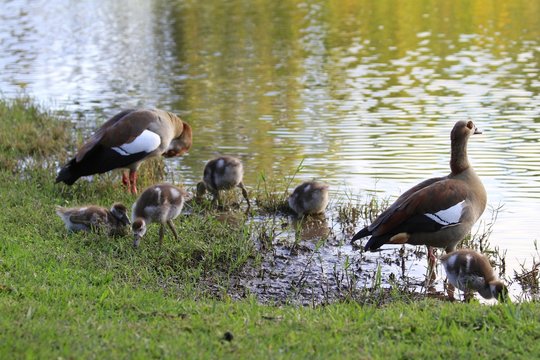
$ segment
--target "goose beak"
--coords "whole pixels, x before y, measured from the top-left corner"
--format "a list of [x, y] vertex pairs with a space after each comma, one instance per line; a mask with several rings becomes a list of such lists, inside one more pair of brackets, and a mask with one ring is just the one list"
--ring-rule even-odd
[[183, 147], [179, 149], [177, 148], [173, 148], [166, 151], [161, 155], [165, 157], [166, 158], [170, 158], [180, 156], [185, 154], [188, 152], [188, 148]]
[[179, 155], [179, 152], [178, 152], [174, 150], [169, 150], [164, 153], [163, 154], [164, 157], [169, 158], [174, 157]]
[[474, 130], [473, 134], [475, 135], [477, 134], [481, 134], [484, 132], [478, 128], [475, 126], [474, 125]]

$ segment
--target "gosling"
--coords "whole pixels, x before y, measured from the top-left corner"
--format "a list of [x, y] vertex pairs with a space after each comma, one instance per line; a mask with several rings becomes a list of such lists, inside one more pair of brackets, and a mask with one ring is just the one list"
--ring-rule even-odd
[[467, 249], [462, 249], [443, 255], [440, 259], [445, 269], [449, 282], [459, 289], [465, 292], [465, 300], [468, 301], [472, 298], [472, 294], [475, 290], [486, 299], [494, 298], [500, 301], [506, 301], [508, 297], [508, 289], [501, 280], [496, 277], [489, 261], [484, 255], [473, 250]]
[[303, 217], [306, 215], [319, 214], [324, 212], [329, 202], [328, 190], [329, 186], [325, 183], [313, 181], [309, 181], [303, 183], [295, 188], [295, 189], [288, 199], [289, 206], [299, 217]]
[[178, 235], [174, 226], [172, 220], [179, 216], [181, 212], [188, 195], [186, 191], [170, 184], [158, 184], [149, 187], [142, 193], [133, 205], [132, 210], [132, 220], [133, 218], [132, 230], [134, 237], [133, 247], [138, 247], [141, 239], [145, 234], [147, 230], [147, 224], [154, 223], [160, 223], [159, 238], [159, 245], [162, 245], [166, 223], [169, 227], [177, 241]]
[[247, 203], [247, 209], [250, 210], [250, 203], [247, 192], [243, 183], [243, 166], [241, 161], [235, 157], [227, 156], [222, 156], [208, 162], [205, 166], [204, 171], [203, 180], [197, 184], [197, 197], [201, 197], [205, 194], [207, 190], [213, 195], [212, 203], [217, 203], [220, 205], [219, 191], [224, 190], [229, 190], [239, 186]]
[[114, 203], [110, 210], [105, 208], [93, 205], [78, 207], [67, 208], [59, 206], [56, 207], [56, 213], [64, 222], [67, 230], [72, 232], [85, 231], [89, 232], [93, 231], [97, 232], [106, 231], [109, 236], [125, 235], [126, 231], [126, 226], [131, 223], [127, 215], [127, 209], [122, 203]]

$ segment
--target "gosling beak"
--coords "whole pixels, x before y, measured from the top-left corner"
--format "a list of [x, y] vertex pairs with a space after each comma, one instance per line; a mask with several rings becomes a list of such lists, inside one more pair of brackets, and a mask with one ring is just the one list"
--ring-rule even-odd
[[131, 222], [127, 216], [123, 216], [121, 220], [122, 224], [126, 225], [126, 226], [131, 224]]

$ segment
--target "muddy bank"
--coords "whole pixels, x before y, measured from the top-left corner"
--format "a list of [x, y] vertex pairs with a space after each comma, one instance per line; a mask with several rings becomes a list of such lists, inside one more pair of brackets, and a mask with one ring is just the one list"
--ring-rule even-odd
[[[385, 201], [371, 201], [361, 204], [340, 204], [328, 209], [324, 215], [307, 217], [300, 220], [283, 205], [274, 206], [275, 211], [270, 212], [259, 209], [247, 216], [235, 201], [232, 206], [208, 212], [202, 211], [200, 216], [210, 216], [234, 226], [249, 225], [252, 240], [258, 256], [238, 273], [230, 275], [228, 284], [219, 286], [210, 282], [206, 285], [215, 296], [220, 297], [225, 293], [230, 297], [236, 299], [252, 296], [262, 303], [274, 304], [317, 305], [350, 300], [366, 303], [384, 303], [393, 296], [402, 296], [411, 299], [426, 297], [446, 299], [445, 284], [446, 275], [442, 266], [438, 265], [434, 277], [427, 279], [427, 250], [425, 246], [384, 245], [378, 252], [365, 252], [362, 246], [368, 239], [362, 239], [353, 244], [349, 243], [352, 236], [363, 224], [370, 223], [386, 205]], [[509, 287], [511, 297], [515, 300], [534, 300], [539, 298], [538, 271], [540, 264], [535, 268], [506, 275], [505, 256], [489, 246], [489, 237], [497, 214], [493, 213], [491, 223], [479, 225], [477, 232], [472, 234], [470, 239], [462, 241], [461, 246], [477, 250], [489, 256], [496, 273]], [[456, 299], [463, 299], [463, 293], [456, 291]], [[439, 249], [435, 253], [440, 256], [444, 252]]]
[[258, 230], [253, 235], [253, 239], [261, 256], [261, 260], [258, 264], [244, 268], [242, 272], [231, 279], [228, 295], [234, 298], [242, 298], [252, 294], [262, 303], [308, 305], [327, 304], [338, 301], [363, 299], [375, 290], [382, 292], [397, 288], [403, 293], [409, 293], [413, 296], [442, 296], [443, 285], [440, 272], [433, 286], [428, 292], [425, 286], [425, 276], [427, 264], [425, 247], [386, 246], [384, 250], [376, 252], [365, 252], [359, 247], [350, 244], [351, 232], [352, 228], [330, 216], [307, 217], [304, 221], [287, 214], [264, 216], [258, 216], [248, 221], [254, 221], [254, 228]]

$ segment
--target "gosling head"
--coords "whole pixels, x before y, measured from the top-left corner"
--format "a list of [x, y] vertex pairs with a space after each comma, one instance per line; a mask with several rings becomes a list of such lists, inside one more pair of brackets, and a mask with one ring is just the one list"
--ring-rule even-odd
[[490, 282], [489, 286], [491, 294], [491, 297], [496, 299], [500, 302], [504, 302], [508, 301], [509, 297], [508, 289], [504, 283], [500, 280], [496, 280], [491, 282]]
[[146, 224], [145, 220], [139, 217], [133, 221], [132, 228], [134, 239], [133, 245], [134, 247], [138, 247], [141, 239], [145, 234], [147, 230]]
[[131, 223], [127, 215], [127, 209], [123, 204], [119, 203], [114, 203], [111, 208], [111, 210], [110, 210], [112, 214], [123, 226], [127, 226]]
[[207, 188], [204, 182], [202, 181], [198, 183], [196, 187], [196, 194], [199, 199], [201, 197], [206, 193], [207, 189]]

